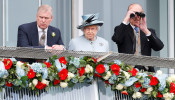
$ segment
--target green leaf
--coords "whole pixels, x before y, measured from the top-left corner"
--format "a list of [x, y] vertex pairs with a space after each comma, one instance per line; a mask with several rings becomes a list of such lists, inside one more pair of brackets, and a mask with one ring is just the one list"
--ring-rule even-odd
[[81, 59], [80, 60], [80, 67], [82, 67], [86, 66], [86, 61], [85, 61]]
[[70, 81], [69, 83], [68, 81], [68, 87], [72, 87], [76, 84]]
[[84, 82], [84, 80], [86, 76], [84, 76], [84, 75], [80, 77], [79, 80], [80, 84], [82, 82]]
[[157, 92], [155, 91], [152, 92], [153, 97], [157, 98], [156, 97], [157, 95]]
[[28, 80], [28, 76], [22, 76], [21, 79], [22, 82], [26, 82]]

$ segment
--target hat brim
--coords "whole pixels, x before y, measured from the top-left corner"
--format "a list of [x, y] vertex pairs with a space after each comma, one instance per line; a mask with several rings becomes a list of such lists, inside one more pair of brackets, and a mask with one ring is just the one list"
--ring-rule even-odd
[[77, 29], [82, 29], [84, 27], [94, 25], [102, 26], [103, 25], [103, 21], [97, 21], [99, 22], [85, 24], [78, 26]]

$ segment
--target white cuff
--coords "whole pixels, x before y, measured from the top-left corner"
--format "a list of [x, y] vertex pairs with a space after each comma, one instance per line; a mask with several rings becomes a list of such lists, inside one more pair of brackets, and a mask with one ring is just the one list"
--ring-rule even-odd
[[150, 36], [151, 34], [151, 32], [146, 35], [146, 36]]

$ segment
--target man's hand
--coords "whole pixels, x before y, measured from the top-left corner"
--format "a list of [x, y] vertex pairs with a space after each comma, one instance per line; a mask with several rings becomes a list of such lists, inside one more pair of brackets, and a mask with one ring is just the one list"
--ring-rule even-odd
[[140, 22], [141, 20], [140, 24], [140, 28], [146, 35], [150, 33], [150, 32], [147, 27], [146, 18], [146, 17], [142, 18], [141, 18]]
[[123, 24], [128, 24], [129, 20], [130, 20], [130, 16], [131, 14], [135, 14], [135, 12], [131, 10], [129, 10], [126, 15], [123, 21], [125, 23]]
[[54, 45], [53, 44], [52, 49], [57, 50], [64, 50], [64, 46], [62, 45]]

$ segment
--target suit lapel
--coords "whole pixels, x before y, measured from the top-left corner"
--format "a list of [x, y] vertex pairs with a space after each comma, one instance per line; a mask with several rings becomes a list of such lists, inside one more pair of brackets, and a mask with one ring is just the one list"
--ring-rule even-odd
[[145, 38], [146, 40], [145, 35], [142, 31], [140, 31], [140, 35], [141, 45], [141, 49], [142, 51], [145, 45]]
[[47, 44], [48, 46], [52, 46], [54, 44], [54, 40], [52, 39], [54, 39], [51, 34], [52, 34], [51, 28], [49, 27], [48, 26], [47, 37]]
[[128, 27], [129, 31], [128, 29], [129, 36], [132, 42], [133, 45], [135, 43], [134, 34], [133, 28], [132, 28], [130, 24], [128, 25], [129, 29]]
[[38, 34], [37, 23], [34, 23], [33, 28], [31, 34], [31, 36], [32, 40], [31, 38], [33, 46], [38, 46], [39, 44], [39, 38]]

